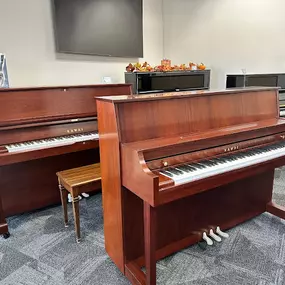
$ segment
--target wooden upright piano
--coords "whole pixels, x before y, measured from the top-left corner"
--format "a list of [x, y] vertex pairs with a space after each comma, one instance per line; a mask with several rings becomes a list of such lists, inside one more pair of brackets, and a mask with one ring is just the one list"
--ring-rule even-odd
[[33, 88], [0, 89], [0, 234], [9, 237], [8, 227], [5, 217], [37, 209], [60, 202], [55, 172], [99, 161], [97, 122], [97, 114], [94, 96], [101, 96], [131, 94], [131, 84], [109, 84], [103, 85], [69, 86]]
[[[251, 88], [216, 91], [202, 91], [167, 93], [135, 96], [101, 97], [97, 99], [99, 129], [104, 219], [105, 244], [107, 252], [114, 262], [133, 284], [156, 284], [156, 261], [203, 239], [205, 234], [207, 239], [211, 230], [216, 234], [219, 227], [222, 232], [267, 211], [281, 218], [285, 219], [285, 209], [272, 203], [272, 193], [274, 174], [274, 169], [285, 164], [285, 120], [279, 118], [278, 103], [278, 88]], [[140, 269], [145, 266], [146, 274]]]

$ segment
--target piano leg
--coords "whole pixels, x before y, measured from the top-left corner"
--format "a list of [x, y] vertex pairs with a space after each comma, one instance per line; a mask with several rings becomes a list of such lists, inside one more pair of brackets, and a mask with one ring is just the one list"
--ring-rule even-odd
[[266, 207], [266, 211], [280, 218], [285, 219], [285, 207], [281, 206], [278, 205], [271, 201], [271, 202], [268, 203]]
[[0, 195], [0, 235], [4, 235], [3, 236], [6, 240], [10, 235], [9, 231], [8, 230], [8, 225], [5, 218], [2, 205], [2, 200]]
[[156, 209], [150, 206], [148, 203], [144, 202], [144, 238], [145, 256], [146, 278], [146, 285], [155, 285], [156, 283], [156, 237]]

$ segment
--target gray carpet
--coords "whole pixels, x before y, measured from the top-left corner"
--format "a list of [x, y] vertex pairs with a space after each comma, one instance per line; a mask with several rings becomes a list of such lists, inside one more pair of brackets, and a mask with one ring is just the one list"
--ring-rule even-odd
[[[8, 240], [0, 239], [0, 285], [18, 284], [33, 285], [92, 284], [121, 285], [129, 283], [112, 262], [105, 252], [104, 246], [103, 221], [101, 203], [101, 193], [90, 198], [81, 200], [81, 227], [84, 238], [82, 243], [76, 245], [72, 219], [70, 219], [71, 225], [67, 230], [63, 225], [62, 208], [58, 206], [35, 212], [9, 218], [8, 221], [12, 235]], [[157, 263], [158, 284], [172, 285], [176, 284], [185, 285], [191, 284], [196, 285], [214, 284], [225, 285], [234, 284], [285, 285], [285, 221], [268, 214], [264, 214], [229, 231], [230, 238], [218, 244], [203, 251], [196, 245], [192, 246]], [[274, 200], [280, 204], [285, 206], [285, 170], [277, 169], [274, 186]], [[72, 217], [71, 208], [69, 204], [69, 216]]]

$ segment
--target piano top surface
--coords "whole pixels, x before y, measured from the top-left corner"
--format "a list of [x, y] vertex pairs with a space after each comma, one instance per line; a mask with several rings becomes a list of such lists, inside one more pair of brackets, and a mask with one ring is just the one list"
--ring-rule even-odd
[[190, 97], [205, 96], [222, 95], [242, 93], [249, 92], [254, 92], [276, 90], [276, 91], [280, 89], [279, 87], [248, 87], [244, 88], [237, 88], [221, 89], [217, 90], [213, 89], [209, 90], [185, 91], [169, 92], [160, 93], [156, 93], [140, 95], [131, 95], [109, 96], [101, 96], [95, 98], [99, 100], [116, 103], [143, 101], [159, 100], [172, 99], [185, 98]]
[[131, 86], [131, 84], [126, 83], [123, 83], [119, 84], [99, 84], [81, 85], [67, 85], [49, 86], [33, 86], [29, 87], [29, 86], [24, 87], [6, 88], [0, 88], [0, 93], [3, 92], [3, 93], [9, 91], [7, 92], [16, 91], [33, 91], [47, 89], [58, 89], [77, 88], [94, 88], [111, 87], [109, 86], [116, 87]]

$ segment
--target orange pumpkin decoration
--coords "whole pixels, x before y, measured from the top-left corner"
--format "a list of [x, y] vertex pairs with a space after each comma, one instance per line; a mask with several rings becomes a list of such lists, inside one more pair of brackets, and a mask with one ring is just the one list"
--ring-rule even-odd
[[205, 70], [206, 68], [206, 66], [202, 63], [198, 65], [197, 64], [197, 68], [200, 70]]

